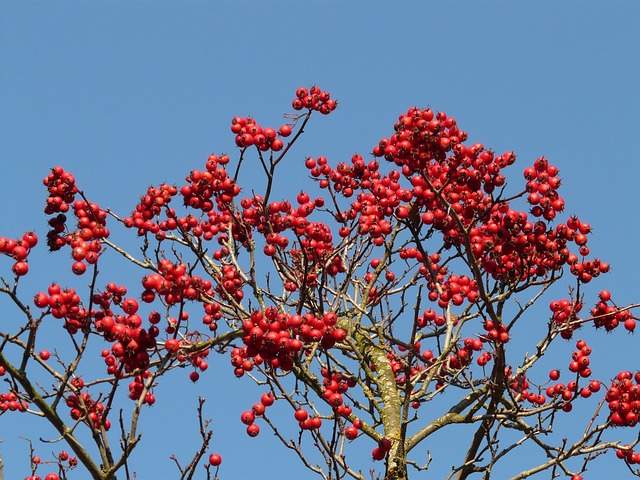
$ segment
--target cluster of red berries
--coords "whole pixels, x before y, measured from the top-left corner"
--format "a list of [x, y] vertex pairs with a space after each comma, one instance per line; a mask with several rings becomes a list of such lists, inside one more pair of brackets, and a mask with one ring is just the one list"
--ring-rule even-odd
[[[0, 393], [0, 412], [11, 411], [25, 412], [28, 408], [28, 403], [22, 400], [13, 392], [10, 392], [5, 394]], [[4, 374], [4, 371], [1, 373]]]
[[[82, 274], [86, 269], [83, 260], [90, 264], [96, 262], [100, 248], [89, 249], [82, 243], [109, 237], [110, 232], [106, 227], [107, 213], [96, 204], [81, 200], [74, 200], [78, 190], [73, 175], [57, 165], [43, 181], [49, 192], [44, 212], [49, 215], [58, 214], [49, 220], [48, 224], [51, 228], [47, 235], [47, 243], [51, 251], [56, 251], [68, 244], [73, 248], [85, 246], [88, 252], [94, 252], [86, 258], [81, 258], [77, 252], [73, 258], [78, 257], [73, 267], [74, 274]], [[77, 231], [70, 235], [65, 234], [67, 228], [66, 224], [67, 218], [66, 214], [69, 210], [71, 203], [73, 207], [73, 212], [77, 219]]]
[[244, 298], [244, 294], [242, 290], [244, 283], [244, 281], [236, 267], [232, 265], [226, 264], [227, 265], [222, 265], [221, 272], [216, 274], [216, 282], [217, 280], [216, 292], [223, 298], [232, 298], [236, 301], [240, 301]]
[[483, 329], [487, 332], [485, 338], [490, 341], [503, 344], [508, 343], [510, 338], [509, 333], [505, 325], [501, 323], [495, 323], [492, 319], [488, 319], [483, 322]]
[[[148, 188], [147, 193], [141, 196], [140, 200], [131, 216], [124, 219], [123, 224], [128, 228], [138, 228], [138, 235], [143, 235], [148, 232], [157, 235], [161, 232], [173, 230], [177, 228], [177, 224], [175, 211], [169, 208], [172, 197], [178, 193], [177, 187], [163, 183], [158, 187], [152, 186]], [[156, 220], [164, 210], [166, 210], [168, 219], [159, 223]]]
[[[271, 406], [275, 400], [274, 396], [271, 392], [267, 392], [262, 395], [260, 402], [254, 404], [251, 410], [244, 411], [241, 415], [241, 422], [247, 425], [247, 434], [252, 437], [258, 436], [260, 430], [259, 426], [254, 423], [256, 418], [263, 415], [267, 407]], [[315, 430], [320, 428], [322, 424], [321, 418], [314, 416], [310, 416], [304, 408], [300, 408], [295, 411], [294, 416], [299, 423], [300, 428], [308, 430]]]
[[431, 268], [435, 271], [440, 271], [436, 276], [436, 281], [441, 287], [441, 291], [437, 292], [435, 282], [431, 281], [426, 284], [430, 290], [428, 298], [433, 301], [437, 301], [439, 307], [444, 308], [451, 303], [456, 306], [462, 305], [465, 300], [471, 303], [476, 303], [480, 297], [478, 291], [477, 281], [465, 275], [458, 276], [453, 274], [444, 280], [441, 272], [443, 271], [437, 263], [433, 263]]
[[0, 237], [0, 253], [10, 256], [15, 262], [12, 267], [13, 273], [17, 276], [25, 276], [28, 272], [28, 267], [27, 258], [32, 248], [36, 246], [38, 239], [37, 235], [33, 232], [26, 232], [22, 238], [15, 240], [4, 237]]
[[[573, 406], [571, 402], [578, 393], [578, 383], [575, 381], [571, 381], [567, 383], [558, 382], [553, 385], [548, 386], [545, 391], [546, 395], [550, 398], [556, 398], [560, 399], [565, 403], [561, 403], [563, 411], [567, 412], [572, 410]], [[595, 380], [590, 383], [588, 387], [584, 387], [580, 392], [583, 397], [587, 397], [600, 389], [600, 382]], [[549, 374], [550, 379], [556, 381], [560, 378], [560, 372], [557, 370], [551, 370]]]
[[464, 339], [461, 347], [454, 353], [450, 354], [448, 362], [448, 367], [451, 369], [458, 370], [463, 368], [470, 364], [473, 358], [473, 353], [481, 351], [483, 348], [483, 341], [479, 338], [471, 338], [469, 337]]
[[96, 239], [89, 241], [84, 240], [80, 235], [74, 234], [67, 236], [66, 241], [72, 249], [72, 257], [75, 262], [72, 265], [72, 272], [77, 275], [81, 275], [86, 271], [87, 265], [93, 265], [97, 263], [102, 249], [102, 243], [100, 240]]
[[605, 400], [608, 404], [610, 412], [609, 420], [613, 426], [621, 426], [632, 427], [638, 424], [640, 412], [640, 372], [633, 374], [629, 371], [619, 372], [605, 396]]
[[566, 339], [571, 338], [574, 330], [580, 326], [578, 315], [583, 306], [583, 302], [576, 300], [563, 299], [553, 301], [548, 305], [552, 313], [552, 321], [559, 327], [563, 328], [561, 332], [561, 336]]
[[110, 233], [106, 226], [107, 212], [101, 209], [97, 204], [80, 200], [76, 200], [73, 204], [73, 208], [74, 214], [78, 220], [77, 225], [78, 229], [76, 235], [86, 242], [96, 239], [97, 240], [109, 237]]
[[318, 86], [313, 86], [309, 89], [302, 87], [298, 88], [296, 92], [296, 97], [292, 102], [292, 107], [296, 110], [308, 109], [318, 111], [326, 116], [337, 108], [337, 102], [331, 98], [330, 93], [322, 90]]
[[[322, 395], [324, 399], [333, 409], [336, 415], [346, 417], [352, 413], [352, 408], [344, 403], [344, 399], [343, 395], [347, 393], [348, 389], [356, 386], [356, 381], [353, 377], [348, 377], [339, 372], [333, 371], [323, 367], [320, 372], [323, 378], [322, 382], [324, 389]], [[299, 425], [303, 428], [306, 426]]]
[[[355, 191], [361, 190], [347, 212], [343, 216], [343, 221], [358, 219], [358, 232], [362, 235], [369, 235], [377, 246], [384, 244], [384, 237], [392, 232], [392, 225], [388, 217], [392, 217], [403, 198], [406, 202], [411, 199], [411, 192], [400, 188], [400, 175], [395, 170], [383, 177], [378, 170], [380, 164], [373, 159], [367, 166], [360, 155], [353, 155], [352, 160], [352, 168], [342, 161], [333, 170], [325, 157], [311, 158], [304, 163], [310, 171], [312, 177], [325, 177], [319, 180], [320, 188], [327, 188], [331, 184], [334, 191], [338, 191], [346, 198], [351, 197]], [[346, 225], [340, 234], [344, 236], [349, 234], [350, 229]]]
[[[146, 370], [140, 374], [136, 375], [133, 380], [129, 385], [129, 397], [131, 400], [138, 401], [142, 395], [144, 388], [144, 382], [150, 374], [149, 370]], [[154, 404], [156, 400], [155, 396], [152, 391], [147, 391], [142, 401], [143, 404], [152, 405]]]
[[[58, 474], [54, 473], [48, 473], [44, 478], [44, 480], [60, 480], [60, 478]], [[31, 476], [25, 477], [25, 480], [43, 480], [41, 476], [37, 475], [33, 475]]]
[[[56, 462], [61, 469], [64, 470], [72, 469], [78, 465], [78, 459], [75, 457], [70, 457], [66, 451], [60, 451], [57, 457], [57, 461]], [[48, 473], [44, 478], [44, 480], [60, 480], [60, 476], [56, 473]], [[32, 457], [31, 462], [36, 467], [42, 463], [42, 459], [37, 455]], [[35, 474], [24, 478], [26, 480], [43, 480], [41, 476]], [[61, 462], [68, 462], [66, 466]]]
[[224, 167], [228, 161], [229, 157], [225, 155], [219, 157], [215, 155], [211, 155], [207, 161], [205, 171], [193, 170], [185, 179], [189, 184], [181, 187], [180, 192], [184, 200], [184, 204], [192, 208], [200, 210], [206, 213], [214, 209], [214, 205], [212, 198], [218, 199], [221, 205], [228, 205], [240, 192], [240, 188], [237, 184], [227, 173]]
[[288, 372], [293, 366], [293, 359], [307, 343], [319, 343], [324, 348], [328, 349], [333, 347], [335, 343], [343, 341], [346, 336], [345, 330], [336, 326], [337, 318], [336, 313], [328, 312], [320, 318], [310, 313], [302, 315], [290, 315], [279, 313], [275, 307], [268, 307], [264, 312], [256, 310], [252, 312], [251, 317], [243, 322], [242, 328], [244, 333], [243, 340], [245, 347], [234, 349], [231, 353], [231, 360], [234, 367], [236, 376], [242, 376], [245, 372], [253, 369], [254, 364], [260, 364], [265, 361], [273, 368]]
[[[233, 179], [229, 177], [224, 167], [230, 159], [227, 155], [218, 156], [213, 154], [208, 157], [204, 171], [192, 170], [185, 180], [190, 183], [179, 188], [163, 184], [159, 187], [150, 187], [145, 195], [141, 197], [140, 201], [131, 215], [123, 220], [125, 227], [130, 228], [137, 228], [139, 236], [150, 232], [159, 240], [163, 240], [168, 232], [175, 230], [179, 228], [185, 232], [190, 232], [195, 236], [210, 240], [221, 232], [226, 233], [231, 220], [229, 206], [232, 201], [240, 192], [240, 188]], [[171, 200], [179, 191], [186, 206], [199, 210], [207, 214], [207, 219], [202, 221], [190, 214], [178, 219], [176, 211], [168, 206]], [[160, 215], [164, 211], [166, 219], [162, 220]], [[216, 205], [220, 213], [215, 211]], [[234, 230], [234, 234], [242, 235]], [[222, 239], [218, 240], [223, 243]]]
[[75, 183], [75, 178], [70, 172], [66, 172], [61, 166], [57, 166], [52, 169], [50, 174], [43, 180], [43, 184], [47, 187], [49, 194], [46, 202], [45, 213], [49, 215], [56, 213], [66, 213], [69, 209], [69, 205], [74, 201], [76, 193], [78, 193], [78, 188]]
[[211, 331], [215, 331], [217, 328], [217, 322], [222, 318], [221, 307], [220, 303], [214, 302], [204, 303], [204, 307], [205, 313], [202, 320], [204, 325], [208, 325]]
[[505, 374], [506, 380], [517, 401], [527, 401], [534, 405], [542, 405], [546, 403], [546, 398], [544, 395], [529, 391], [530, 385], [525, 373], [513, 375], [510, 368], [505, 368]]
[[589, 357], [592, 352], [591, 346], [590, 348], [583, 339], [576, 342], [576, 350], [572, 354], [572, 360], [569, 364], [568, 368], [572, 373], [576, 373], [583, 378], [588, 378], [592, 372], [589, 367], [590, 363]]
[[245, 148], [255, 146], [259, 150], [263, 152], [271, 150], [275, 152], [281, 151], [285, 143], [277, 136], [288, 137], [292, 132], [291, 127], [286, 124], [281, 126], [278, 131], [270, 127], [263, 128], [251, 117], [243, 117], [237, 116], [232, 119], [231, 131], [236, 135], [235, 142], [238, 147]]
[[[313, 286], [317, 273], [313, 270], [322, 266], [327, 254], [333, 250], [333, 239], [330, 228], [322, 222], [311, 222], [307, 219], [316, 208], [324, 206], [324, 200], [320, 197], [312, 201], [306, 192], [300, 192], [297, 196], [298, 208], [294, 208], [289, 201], [275, 202], [265, 205], [262, 197], [257, 195], [252, 198], [244, 198], [241, 202], [244, 223], [248, 226], [254, 228], [265, 237], [265, 245], [263, 251], [266, 256], [272, 256], [276, 254], [278, 248], [285, 249], [289, 244], [289, 239], [283, 233], [288, 230], [292, 231], [299, 240], [299, 248], [292, 248], [289, 252], [294, 266], [298, 266], [299, 273], [306, 271], [313, 278], [305, 279], [298, 275], [300, 282]], [[327, 270], [330, 275], [335, 275], [340, 269], [340, 262], [335, 260]], [[289, 285], [290, 289], [294, 290], [294, 285]]]
[[431, 160], [443, 160], [447, 152], [454, 150], [457, 156], [463, 157], [467, 149], [462, 143], [469, 137], [465, 132], [460, 130], [455, 119], [447, 116], [444, 112], [435, 113], [429, 108], [422, 110], [414, 106], [404, 114], [399, 115], [398, 121], [394, 125], [395, 133], [389, 138], [382, 138], [373, 150], [373, 155], [384, 158], [395, 163], [399, 166], [406, 166], [413, 172], [423, 170]]
[[[207, 370], [209, 365], [205, 360], [209, 353], [208, 349], [200, 353], [192, 355], [188, 359], [193, 365], [201, 371]], [[190, 380], [195, 383], [199, 380], [200, 376], [199, 371], [195, 370], [190, 373]]]
[[212, 282], [197, 276], [189, 276], [187, 273], [187, 266], [183, 263], [178, 262], [174, 263], [167, 259], [161, 259], [158, 263], [158, 267], [159, 273], [153, 273], [142, 278], [142, 285], [145, 289], [142, 293], [142, 300], [146, 303], [152, 303], [155, 299], [157, 295], [161, 295], [164, 301], [169, 305], [174, 305], [186, 300], [197, 300], [201, 295], [207, 298], [213, 298]]
[[[410, 357], [413, 358], [420, 356], [420, 351], [421, 345], [418, 341], [413, 347], [413, 349], [407, 350], [403, 345], [398, 345], [398, 350], [403, 353], [399, 353], [392, 349], [387, 354], [387, 358], [391, 369], [394, 374], [396, 383], [401, 384], [406, 383], [406, 374], [408, 368], [410, 377], [418, 374], [423, 370], [423, 366], [411, 364], [410, 367], [408, 361]], [[377, 370], [372, 361], [369, 366], [372, 371]], [[351, 383], [355, 382], [353, 379]]]
[[265, 392], [261, 397], [260, 402], [258, 402], [253, 405], [251, 410], [246, 411], [241, 414], [241, 420], [247, 427], [247, 434], [251, 437], [257, 436], [260, 432], [260, 427], [254, 423], [256, 418], [262, 416], [265, 412], [267, 407], [271, 406], [275, 401], [275, 396], [270, 392]]
[[378, 441], [378, 445], [372, 450], [372, 458], [376, 461], [380, 461], [384, 459], [391, 448], [392, 444], [391, 440], [384, 437]]
[[548, 161], [544, 156], [536, 159], [532, 167], [527, 167], [524, 171], [524, 176], [527, 181], [526, 190], [528, 193], [527, 200], [529, 204], [533, 206], [531, 212], [534, 217], [542, 217], [546, 220], [553, 220], [558, 212], [563, 212], [565, 205], [564, 200], [558, 195], [557, 190], [562, 182], [558, 176], [558, 169], [555, 165], [550, 165]]
[[[331, 168], [326, 157], [320, 156], [316, 159], [310, 157], [305, 160], [305, 167], [310, 170], [310, 175], [314, 178], [319, 178], [318, 183], [320, 187], [324, 189], [331, 186], [334, 191], [340, 192], [343, 197], [348, 198], [352, 196], [356, 190], [367, 190], [372, 186], [372, 182], [380, 179], [379, 164], [377, 161], [373, 160], [368, 164], [364, 162], [363, 157], [359, 154], [354, 154], [351, 159], [351, 167], [345, 162], [339, 162], [334, 170]], [[354, 217], [352, 211], [348, 218], [351, 221]], [[397, 174], [393, 173], [391, 179]]]
[[[583, 398], [588, 398], [594, 393], [600, 391], [601, 387], [600, 381], [596, 380], [591, 380], [586, 387], [580, 388], [577, 381], [571, 381], [566, 384], [558, 381], [560, 377], [560, 370], [551, 370], [549, 373], [549, 379], [558, 383], [546, 387], [546, 393], [549, 398], [560, 398], [566, 402], [570, 402], [574, 396], [579, 395]], [[572, 354], [572, 360], [569, 364], [569, 371], [578, 374], [582, 379], [591, 376], [590, 361], [589, 357], [593, 350], [588, 346], [584, 340], [578, 340], [576, 343], [576, 349]], [[565, 403], [562, 408], [566, 411], [571, 409], [570, 404]]]
[[303, 430], [315, 430], [319, 429], [322, 425], [322, 419], [317, 416], [310, 416], [307, 410], [303, 408], [298, 408], [294, 413], [294, 418], [298, 421], [299, 427]]
[[617, 449], [616, 454], [617, 458], [624, 460], [630, 465], [634, 465], [640, 464], [640, 452], [636, 452], [631, 448], [627, 448], [625, 449]]
[[91, 314], [82, 306], [80, 297], [73, 288], [62, 289], [59, 284], [54, 283], [48, 287], [47, 293], [41, 292], [37, 293], [34, 297], [34, 304], [39, 308], [45, 309], [50, 308], [51, 315], [55, 318], [64, 319], [66, 329], [73, 334], [88, 327], [90, 320]]
[[590, 312], [593, 318], [594, 325], [598, 328], [602, 327], [609, 332], [622, 324], [627, 331], [632, 332], [636, 329], [636, 321], [630, 310], [623, 310], [614, 305], [609, 305], [611, 298], [611, 293], [607, 290], [602, 290], [599, 295], [600, 301], [592, 308]]
[[[94, 429], [99, 430], [102, 428], [109, 430], [111, 426], [111, 422], [104, 417], [105, 406], [100, 401], [95, 401], [88, 392], [82, 392], [79, 396], [75, 394], [68, 395], [65, 402], [70, 409], [70, 415], [73, 420], [83, 420], [92, 425]], [[80, 377], [72, 379], [73, 386], [79, 390], [84, 387], [84, 383]]]
[[[147, 329], [142, 328], [142, 317], [137, 314], [138, 304], [134, 298], [127, 298], [121, 302], [120, 306], [125, 311], [126, 315], [115, 314], [110, 310], [99, 312], [95, 315], [95, 320], [94, 324], [97, 331], [103, 334], [106, 341], [113, 342], [110, 355], [104, 355], [108, 373], [116, 375], [123, 369], [127, 374], [139, 369], [145, 369], [149, 366], [150, 358], [148, 351], [156, 347], [156, 339], [159, 334], [159, 328], [153, 324]], [[150, 322], [154, 319], [150, 315]]]

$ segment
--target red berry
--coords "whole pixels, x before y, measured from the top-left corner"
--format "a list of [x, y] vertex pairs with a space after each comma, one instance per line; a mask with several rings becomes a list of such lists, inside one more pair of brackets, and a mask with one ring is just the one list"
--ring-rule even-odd
[[375, 447], [372, 452], [372, 456], [374, 460], [379, 461], [384, 459], [386, 455], [386, 452], [382, 449], [378, 447]]
[[209, 458], [209, 463], [213, 466], [218, 466], [221, 464], [222, 460], [221, 456], [218, 454], [211, 454]]
[[45, 293], [41, 292], [34, 296], [34, 304], [39, 308], [47, 308], [49, 305], [49, 298]]
[[251, 437], [255, 437], [260, 434], [260, 429], [258, 425], [254, 424], [252, 424], [247, 427], [247, 434]]
[[345, 437], [350, 440], [354, 440], [358, 435], [358, 429], [353, 426], [350, 426], [345, 429]]
[[300, 422], [302, 422], [308, 418], [308, 413], [305, 409], [301, 408], [295, 411], [294, 417]]
[[272, 392], [265, 392], [261, 397], [261, 403], [266, 407], [273, 405], [275, 398]]
[[85, 263], [81, 261], [76, 261], [72, 266], [72, 272], [77, 275], [81, 275], [85, 273], [86, 269], [86, 265]]
[[251, 425], [254, 423], [255, 419], [255, 415], [253, 411], [248, 410], [248, 411], [243, 412], [241, 415], [241, 422], [247, 425]]
[[28, 272], [28, 265], [27, 263], [23, 261], [19, 261], [14, 264], [12, 268], [13, 273], [17, 276], [23, 276], [27, 274]]
[[281, 136], [286, 137], [290, 136], [292, 132], [292, 127], [286, 123], [279, 128], [279, 133]]

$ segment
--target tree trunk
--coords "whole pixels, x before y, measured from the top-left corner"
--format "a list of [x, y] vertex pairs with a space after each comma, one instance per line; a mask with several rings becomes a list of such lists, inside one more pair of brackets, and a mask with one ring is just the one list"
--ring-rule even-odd
[[384, 479], [387, 480], [408, 480], [408, 475], [405, 450], [404, 445], [400, 442], [393, 445], [387, 456], [386, 471]]

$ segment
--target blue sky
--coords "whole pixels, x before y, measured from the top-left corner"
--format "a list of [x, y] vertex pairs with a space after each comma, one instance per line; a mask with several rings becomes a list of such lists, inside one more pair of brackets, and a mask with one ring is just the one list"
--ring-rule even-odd
[[[610, 288], [621, 305], [639, 300], [636, 277], [640, 264], [636, 254], [638, 237], [639, 119], [640, 41], [637, 32], [640, 8], [636, 2], [359, 2], [74, 2], [2, 2], [0, 3], [0, 154], [3, 184], [0, 208], [0, 235], [17, 236], [32, 228], [44, 237], [46, 226], [42, 208], [46, 195], [40, 181], [58, 163], [74, 173], [91, 200], [126, 215], [149, 185], [167, 181], [178, 184], [191, 169], [201, 167], [210, 152], [235, 151], [229, 122], [234, 115], [252, 115], [265, 124], [280, 125], [296, 87], [318, 84], [341, 102], [337, 111], [328, 118], [316, 118], [292, 156], [325, 155], [336, 162], [369, 152], [381, 137], [389, 135], [397, 115], [414, 105], [447, 111], [476, 140], [498, 151], [515, 150], [523, 167], [543, 154], [560, 168], [567, 210], [589, 220], [595, 232], [590, 241], [592, 253], [612, 263], [612, 272], [597, 286]], [[251, 441], [236, 418], [260, 396], [253, 387], [232, 381], [226, 359], [219, 359], [210, 378], [215, 433], [212, 449], [224, 455], [222, 478], [242, 478], [258, 473], [267, 480], [307, 475], [295, 458], [265, 435]], [[180, 438], [173, 451], [182, 449], [197, 425], [177, 426], [178, 419], [157, 416], [176, 409], [191, 419], [194, 406], [169, 390], [187, 391], [194, 399], [198, 388], [178, 381], [166, 391], [174, 405], [159, 406], [148, 426], [155, 438]], [[0, 417], [0, 453], [5, 459], [7, 478], [26, 477], [27, 444], [16, 439], [18, 424], [7, 415]], [[617, 331], [597, 352], [603, 362], [633, 370], [640, 367], [633, 353], [637, 339]], [[173, 468], [160, 447], [143, 441], [137, 461], [141, 478], [151, 478]], [[41, 267], [33, 266], [33, 292], [60, 276], [69, 278], [65, 259], [50, 258], [40, 247]], [[304, 169], [293, 166], [278, 188], [303, 182]], [[278, 467], [266, 473], [262, 461], [278, 457]], [[0, 270], [8, 271], [11, 262], [0, 258]]]

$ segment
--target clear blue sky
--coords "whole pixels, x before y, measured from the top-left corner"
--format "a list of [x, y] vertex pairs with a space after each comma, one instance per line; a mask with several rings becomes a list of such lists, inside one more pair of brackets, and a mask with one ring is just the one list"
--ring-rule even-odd
[[[71, 171], [92, 200], [126, 215], [149, 185], [165, 181], [178, 184], [191, 169], [200, 168], [210, 152], [234, 151], [229, 119], [236, 115], [252, 115], [267, 124], [280, 125], [296, 87], [316, 84], [330, 91], [341, 103], [334, 115], [313, 122], [295, 155], [324, 155], [336, 161], [348, 159], [355, 151], [367, 154], [381, 137], [389, 135], [397, 115], [411, 106], [431, 106], [455, 116], [471, 138], [499, 151], [515, 150], [524, 166], [543, 154], [560, 168], [568, 210], [590, 221], [595, 232], [589, 243], [593, 253], [611, 262], [613, 270], [599, 286], [610, 288], [621, 305], [640, 300], [637, 287], [639, 222], [638, 215], [640, 76], [639, 6], [637, 2], [321, 2], [77, 2], [0, 2], [0, 160], [3, 190], [0, 199], [0, 235], [15, 236], [33, 228], [43, 237], [47, 230], [42, 209], [45, 193], [40, 181], [56, 163]], [[158, 405], [134, 463], [140, 478], [173, 478], [167, 452], [190, 454], [189, 435], [197, 435], [193, 414], [197, 389], [207, 385], [215, 433], [212, 449], [224, 455], [222, 479], [259, 477], [268, 480], [310, 477], [292, 454], [266, 435], [248, 440], [237, 417], [259, 397], [259, 390], [230, 378], [228, 360], [222, 357], [197, 387], [176, 380]], [[15, 416], [0, 416], [0, 453], [4, 458], [8, 480], [27, 476], [28, 449], [16, 435], [40, 436], [20, 430]], [[597, 353], [603, 362], [633, 370], [640, 367], [636, 354], [637, 339], [616, 331]], [[49, 257], [40, 249], [46, 267], [34, 267], [34, 290], [67, 273], [66, 261]], [[7, 322], [7, 306], [0, 299], [0, 316]], [[294, 167], [288, 182], [302, 182]], [[7, 272], [11, 262], [0, 258], [0, 270]], [[266, 471], [264, 461], [279, 459]], [[182, 414], [192, 424], [179, 426]], [[60, 447], [43, 447], [43, 454]], [[588, 478], [603, 478], [603, 471]]]

